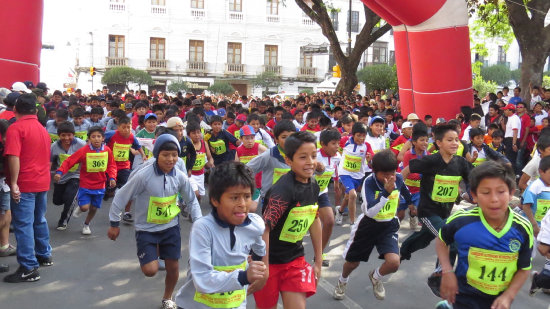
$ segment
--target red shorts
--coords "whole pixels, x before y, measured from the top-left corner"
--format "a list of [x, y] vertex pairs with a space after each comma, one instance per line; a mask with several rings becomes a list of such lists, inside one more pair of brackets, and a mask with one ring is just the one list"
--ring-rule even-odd
[[305, 293], [308, 298], [316, 293], [316, 282], [313, 268], [310, 264], [306, 262], [303, 256], [285, 264], [269, 264], [269, 277], [266, 284], [263, 289], [253, 294], [257, 307], [262, 308], [270, 308], [276, 306], [277, 304], [280, 292], [288, 291], [289, 292], [298, 292]]

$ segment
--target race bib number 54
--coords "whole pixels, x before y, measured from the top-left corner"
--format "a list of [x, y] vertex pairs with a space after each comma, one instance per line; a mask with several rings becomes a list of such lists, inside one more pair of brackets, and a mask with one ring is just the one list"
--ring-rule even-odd
[[164, 224], [168, 223], [180, 213], [180, 209], [177, 205], [177, 193], [176, 195], [165, 197], [155, 197], [151, 196], [149, 201], [149, 205], [147, 217], [147, 222], [157, 224]]

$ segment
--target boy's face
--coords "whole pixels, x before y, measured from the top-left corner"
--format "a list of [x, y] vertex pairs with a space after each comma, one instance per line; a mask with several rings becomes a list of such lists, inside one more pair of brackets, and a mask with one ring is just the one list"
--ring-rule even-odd
[[177, 125], [172, 128], [173, 129], [175, 133], [176, 131], [178, 142], [179, 140], [180, 142], [184, 135], [184, 129], [182, 125]]
[[353, 126], [353, 122], [349, 122], [351, 123], [342, 124], [342, 128], [343, 128], [345, 132], [351, 133], [352, 131]]
[[386, 118], [386, 122], [388, 123], [392, 122], [393, 118], [393, 115], [386, 115], [385, 118]]
[[174, 167], [178, 160], [178, 151], [176, 150], [164, 150], [160, 151], [157, 159], [156, 160], [160, 169], [164, 172], [167, 173], [171, 171]]
[[294, 117], [296, 121], [301, 122], [303, 121], [303, 113], [299, 112], [301, 113], [296, 113]]
[[366, 133], [356, 133], [353, 135], [353, 139], [355, 143], [355, 144], [359, 145], [364, 143], [366, 138]]
[[93, 100], [90, 102], [90, 106], [93, 107], [99, 106], [99, 101], [97, 100]]
[[312, 118], [307, 121], [308, 128], [309, 127], [311, 129], [315, 129], [317, 127], [318, 123], [318, 119], [316, 118]]
[[155, 113], [157, 117], [158, 121], [157, 119], [157, 123], [160, 122], [162, 122], [164, 117], [164, 113], [160, 110], [156, 110], [158, 111], [155, 111]]
[[90, 116], [90, 120], [95, 123], [96, 122], [98, 122], [101, 117], [101, 115], [97, 114], [91, 114]]
[[211, 106], [210, 102], [206, 102], [205, 101], [204, 106], [205, 111], [210, 111], [212, 106]]
[[340, 110], [336, 111], [333, 115], [333, 118], [337, 120], [341, 118], [342, 116], [342, 111], [338, 111]]
[[252, 201], [251, 187], [239, 186], [234, 186], [226, 189], [221, 196], [219, 201], [214, 199], [210, 200], [212, 205], [217, 208], [217, 212], [220, 219], [232, 225], [239, 225], [243, 223], [247, 217]]
[[196, 131], [192, 131], [188, 132], [188, 135], [194, 143], [198, 143], [200, 140], [202, 136], [201, 131], [199, 130], [194, 130]]
[[375, 137], [377, 137], [383, 134], [384, 130], [384, 123], [378, 122], [374, 122], [370, 127], [372, 132]]
[[339, 141], [337, 140], [332, 140], [327, 144], [323, 144], [322, 142], [322, 148], [325, 153], [331, 157], [336, 155], [337, 152], [339, 148]]
[[498, 147], [501, 145], [503, 138], [501, 137], [495, 137], [497, 138], [493, 138], [492, 141], [493, 146]]
[[145, 107], [141, 107], [136, 110], [137, 115], [141, 116], [146, 114], [147, 113], [147, 109]]
[[473, 120], [475, 121], [470, 121], [470, 126], [473, 128], [478, 128], [480, 125], [480, 120]]
[[74, 134], [72, 133], [61, 133], [59, 136], [59, 138], [63, 147], [64, 145], [65, 147], [70, 146], [74, 138]]
[[254, 131], [254, 132], [258, 132], [260, 127], [260, 121], [258, 120], [252, 120], [250, 123], [249, 121], [249, 125], [253, 127]]
[[548, 147], [543, 150], [541, 150], [539, 149], [540, 154], [541, 158], [545, 157], [550, 155], [550, 146]]
[[412, 132], [412, 127], [410, 127], [402, 129], [402, 134], [407, 138], [409, 138], [411, 136]]
[[153, 118], [149, 119], [148, 118], [145, 122], [145, 128], [148, 130], [146, 131], [152, 132], [154, 131], [157, 125], [157, 120]]
[[428, 127], [432, 125], [432, 123], [433, 119], [431, 118], [427, 119], [426, 118], [425, 122]]
[[79, 126], [82, 125], [83, 121], [84, 121], [84, 117], [74, 117], [73, 120], [73, 122], [75, 126]]
[[362, 117], [358, 119], [360, 120], [359, 121], [366, 125], [367, 127], [368, 123], [369, 118], [367, 117]]
[[255, 136], [253, 135], [247, 135], [245, 136], [241, 136], [241, 139], [245, 148], [251, 148], [254, 146], [255, 140]]
[[375, 176], [379, 183], [384, 184], [388, 181], [395, 181], [395, 176], [396, 172], [395, 171], [392, 171], [388, 172], [375, 172]]
[[276, 121], [280, 121], [282, 118], [283, 113], [282, 111], [278, 111], [275, 113], [275, 117]]
[[436, 140], [436, 142], [441, 152], [444, 153], [452, 155], [456, 154], [456, 153], [458, 149], [459, 140], [457, 132], [453, 130], [448, 130], [444, 135], [442, 139], [443, 140]]
[[290, 166], [292, 171], [296, 174], [296, 180], [302, 182], [307, 183], [308, 179], [312, 177], [314, 173], [317, 160], [317, 151], [315, 143], [303, 143], [297, 150], [293, 156], [292, 159], [288, 157], [285, 157], [286, 163]]
[[235, 119], [231, 118], [226, 118], [226, 121], [227, 125], [232, 125], [234, 123]]
[[508, 204], [513, 196], [514, 190], [510, 190], [505, 182], [499, 178], [483, 178], [480, 182], [477, 188], [476, 192], [471, 192], [475, 203], [477, 203], [481, 209], [485, 218], [494, 221], [501, 221], [508, 208]]
[[283, 131], [276, 139], [277, 144], [283, 149], [284, 149], [284, 143], [287, 137], [293, 133], [295, 132], [287, 131]]
[[217, 121], [215, 123], [214, 121], [211, 125], [213, 133], [217, 133], [216, 134], [220, 132], [222, 128], [222, 123]]
[[57, 117], [56, 115], [56, 124], [58, 125], [63, 122], [66, 121], [67, 121], [67, 119], [63, 117]]
[[413, 126], [417, 123], [418, 123], [419, 120], [417, 119], [410, 119], [412, 120], [408, 120], [413, 124]]
[[484, 136], [482, 135], [477, 135], [479, 136], [474, 136], [474, 137], [471, 141], [475, 147], [481, 147], [483, 144], [484, 140]]
[[121, 135], [122, 137], [126, 138], [130, 136], [131, 132], [131, 125], [128, 123], [123, 123], [125, 124], [120, 124], [117, 129]]
[[100, 148], [104, 140], [104, 136], [101, 133], [97, 132], [93, 132], [89, 137], [90, 142], [94, 148]]
[[418, 150], [422, 152], [426, 151], [427, 148], [429, 143], [429, 140], [427, 136], [420, 136], [416, 141], [412, 141], [413, 146]]
[[549, 123], [547, 119], [543, 119], [542, 122], [542, 126], [544, 127], [548, 127]]
[[539, 174], [541, 179], [546, 185], [550, 185], [550, 169], [545, 170], [547, 171], [541, 171], [543, 170], [539, 169]]

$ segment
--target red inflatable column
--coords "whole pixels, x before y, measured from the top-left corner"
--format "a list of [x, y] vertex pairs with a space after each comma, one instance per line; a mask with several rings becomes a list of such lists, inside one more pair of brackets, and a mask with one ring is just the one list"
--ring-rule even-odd
[[2, 1], [2, 8], [0, 11], [0, 42], [2, 42], [2, 48], [0, 48], [0, 87], [10, 88], [14, 81], [31, 81], [36, 84], [39, 80], [40, 56], [42, 45], [43, 0], [18, 0], [16, 1]]

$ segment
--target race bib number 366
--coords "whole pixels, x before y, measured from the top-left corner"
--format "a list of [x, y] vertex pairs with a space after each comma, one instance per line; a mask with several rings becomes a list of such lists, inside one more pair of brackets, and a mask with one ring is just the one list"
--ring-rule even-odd
[[107, 168], [108, 160], [108, 152], [101, 152], [99, 153], [87, 153], [86, 156], [86, 168], [87, 172], [105, 172]]
[[517, 263], [518, 253], [502, 252], [471, 247], [468, 253], [468, 261], [469, 267], [466, 275], [468, 284], [484, 293], [491, 295], [497, 295], [507, 289], [517, 269]]
[[459, 190], [459, 184], [461, 180], [461, 176], [450, 176], [436, 175], [431, 196], [433, 201], [443, 203], [447, 203], [454, 202], [458, 196]]

